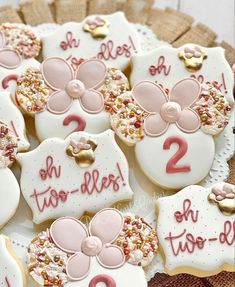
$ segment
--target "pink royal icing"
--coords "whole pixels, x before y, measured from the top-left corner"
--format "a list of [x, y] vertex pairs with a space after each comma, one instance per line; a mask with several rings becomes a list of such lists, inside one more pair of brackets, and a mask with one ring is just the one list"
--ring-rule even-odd
[[9, 82], [13, 80], [13, 81], [17, 82], [17, 81], [19, 77], [17, 74], [13, 74], [6, 76], [2, 81], [2, 85], [3, 89], [7, 89], [9, 86]]
[[216, 197], [216, 200], [219, 201], [221, 201], [225, 199], [235, 199], [235, 193], [233, 191], [233, 185], [229, 184], [224, 184], [223, 186], [217, 185], [212, 188], [212, 194], [213, 192]]
[[142, 109], [149, 113], [144, 120], [144, 126], [146, 134], [150, 136], [159, 136], [166, 132], [170, 124], [175, 123], [179, 129], [187, 133], [192, 133], [196, 131], [200, 128], [200, 119], [196, 112], [189, 107], [198, 99], [201, 91], [201, 87], [199, 82], [191, 78], [187, 78], [175, 84], [171, 91], [168, 100], [168, 96], [162, 88], [162, 87], [150, 81], [143, 81], [134, 86], [132, 92], [134, 98]]
[[13, 69], [17, 68], [20, 64], [22, 60], [21, 56], [20, 55], [17, 51], [10, 48], [5, 47], [6, 43], [4, 35], [2, 31], [0, 31], [0, 66], [1, 66], [8, 69]]
[[95, 256], [101, 266], [112, 269], [121, 267], [125, 261], [125, 257], [121, 248], [113, 244], [122, 230], [124, 222], [122, 214], [116, 209], [107, 208], [102, 210], [95, 215], [91, 221], [88, 230], [82, 222], [74, 218], [68, 217], [63, 217], [57, 220], [51, 225], [50, 232], [51, 237], [56, 246], [63, 251], [73, 255], [68, 260], [66, 268], [66, 273], [71, 280], [80, 280], [86, 277], [89, 273], [91, 256]]
[[169, 160], [167, 163], [166, 168], [166, 172], [168, 173], [187, 172], [191, 171], [191, 166], [189, 165], [177, 165], [178, 161], [183, 158], [183, 157], [187, 152], [188, 148], [188, 144], [184, 137], [178, 135], [176, 136], [172, 136], [167, 138], [164, 143], [163, 145], [163, 149], [165, 150], [169, 150], [172, 144], [176, 143], [179, 147], [179, 148], [176, 152]]
[[[38, 191], [34, 188], [34, 192], [29, 196], [35, 200], [38, 209], [41, 213], [45, 211], [45, 209], [52, 207], [52, 208], [56, 208], [60, 205], [68, 201], [70, 197], [74, 195], [79, 192], [83, 194], [91, 195], [95, 193], [101, 193], [108, 190], [112, 190], [114, 192], [119, 192], [121, 188], [121, 185], [125, 186], [126, 185], [119, 163], [117, 163], [117, 174], [111, 173], [105, 176], [101, 176], [100, 171], [96, 169], [89, 171], [84, 172], [83, 181], [79, 185], [72, 190], [67, 190], [63, 188], [58, 190], [51, 186], [42, 191]], [[59, 178], [61, 174], [62, 170], [61, 166], [56, 166], [54, 163], [54, 159], [50, 157], [47, 157], [46, 162], [46, 168], [43, 168], [39, 171], [39, 175], [43, 181], [53, 178]]]
[[77, 115], [70, 115], [68, 116], [64, 119], [63, 124], [64, 126], [68, 126], [71, 122], [76, 122], [77, 124], [77, 126], [71, 133], [82, 131], [84, 131], [86, 126], [86, 120], [81, 117]]
[[156, 65], [152, 65], [149, 67], [149, 71], [152, 76], [155, 76], [157, 74], [161, 74], [163, 72], [165, 76], [168, 76], [170, 74], [171, 70], [171, 65], [167, 66], [165, 63], [166, 60], [164, 56], [160, 56], [157, 60], [157, 64]]
[[100, 274], [100, 275], [95, 276], [90, 282], [88, 287], [96, 287], [98, 283], [103, 283], [107, 286], [105, 287], [116, 287], [116, 283], [114, 279], [113, 278], [109, 276], [104, 274]]
[[6, 275], [5, 280], [7, 285], [5, 286], [10, 287], [11, 287], [10, 281], [9, 280], [7, 276]]
[[74, 74], [73, 68], [64, 59], [57, 57], [52, 57], [47, 59], [42, 63], [41, 68], [44, 79], [47, 84], [53, 91], [46, 106], [50, 112], [57, 114], [62, 114], [69, 110], [74, 99], [79, 99], [81, 106], [86, 112], [94, 114], [94, 113], [98, 113], [104, 109], [104, 100], [102, 94], [94, 89], [96, 89], [102, 85], [106, 77], [107, 69], [104, 63], [97, 59], [91, 59], [83, 62]]

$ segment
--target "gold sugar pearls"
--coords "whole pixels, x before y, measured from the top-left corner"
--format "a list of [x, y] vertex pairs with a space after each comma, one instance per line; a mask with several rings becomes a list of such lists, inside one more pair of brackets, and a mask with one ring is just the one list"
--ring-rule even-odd
[[39, 279], [44, 285], [44, 287], [61, 287], [65, 286], [68, 281], [67, 273], [65, 272], [66, 268], [66, 264], [68, 259], [68, 255], [64, 252], [57, 248], [54, 243], [52, 243], [47, 232], [43, 232], [39, 233], [37, 237], [32, 240], [30, 245], [28, 248], [28, 256], [29, 260], [28, 265], [28, 269], [32, 277]]
[[44, 81], [41, 72], [37, 69], [30, 68], [18, 79], [17, 84], [16, 92], [15, 93], [16, 101], [25, 113], [32, 115], [41, 111], [45, 110], [49, 98], [50, 92], [49, 88]]
[[3, 34], [5, 38], [6, 44], [6, 46], [18, 51], [20, 55], [21, 55], [25, 58], [33, 58], [38, 56], [41, 48], [40, 38], [36, 36], [29, 26], [28, 26], [21, 24], [4, 23], [0, 25], [0, 30]]
[[185, 66], [188, 71], [193, 72], [200, 70], [203, 64], [203, 61], [207, 58], [208, 54], [205, 50], [198, 46], [186, 46], [183, 51], [179, 52], [179, 58], [184, 61]]
[[135, 265], [139, 265], [146, 266], [151, 262], [154, 256], [158, 250], [158, 240], [156, 235], [156, 231], [141, 218], [138, 216], [130, 215], [125, 216], [125, 221], [124, 225], [123, 230], [117, 240], [117, 245], [123, 248], [124, 253], [126, 256], [126, 260], [130, 263]]
[[230, 114], [231, 108], [224, 95], [216, 88], [210, 84], [204, 84], [202, 87], [202, 91], [199, 98], [196, 102], [193, 107], [194, 111], [198, 114], [201, 120], [201, 129], [206, 133], [213, 135], [219, 134], [225, 127], [228, 123], [228, 121]]

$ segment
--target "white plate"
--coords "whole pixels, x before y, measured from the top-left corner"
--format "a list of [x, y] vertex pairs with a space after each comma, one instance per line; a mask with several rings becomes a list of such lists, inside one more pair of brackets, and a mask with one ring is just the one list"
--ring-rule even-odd
[[[125, 206], [118, 206], [122, 211], [126, 211], [136, 213], [145, 218], [154, 225], [156, 221], [154, 209], [154, 204], [156, 199], [162, 196], [166, 196], [168, 193], [161, 188], [154, 185], [141, 171], [135, 159], [134, 153], [134, 149], [126, 146], [118, 140], [119, 143], [127, 158], [130, 165], [130, 184], [135, 193], [133, 202]], [[46, 225], [35, 226], [32, 222], [32, 214], [24, 199], [21, 197], [20, 205], [15, 215], [7, 225], [0, 231], [4, 234], [9, 236], [13, 244], [14, 248], [24, 264], [26, 264], [26, 248], [33, 237], [42, 230], [45, 230]], [[229, 171], [227, 163], [227, 160], [231, 158], [234, 152], [234, 138], [232, 132], [232, 126], [234, 122], [234, 113], [233, 118], [222, 134], [215, 139], [216, 145], [216, 154], [213, 166], [208, 176], [202, 183], [203, 186], [207, 186], [217, 182], [225, 180], [228, 176]], [[152, 31], [146, 26], [138, 24], [134, 24], [140, 36], [143, 51], [148, 51], [161, 45], [170, 45], [158, 40]], [[146, 270], [146, 275], [148, 282], [158, 272], [164, 272], [163, 263], [162, 259], [159, 254]], [[59, 26], [58, 24], [44, 24], [33, 28], [40, 35], [44, 35]], [[33, 134], [32, 133], [29, 137], [33, 147], [36, 147], [38, 143]], [[13, 170], [18, 179], [20, 172], [19, 167], [14, 166]], [[35, 286], [30, 278], [29, 285], [31, 287]]]

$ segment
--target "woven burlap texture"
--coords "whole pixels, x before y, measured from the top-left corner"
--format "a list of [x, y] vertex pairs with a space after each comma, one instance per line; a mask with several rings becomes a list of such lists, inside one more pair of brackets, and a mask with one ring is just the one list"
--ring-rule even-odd
[[[0, 22], [24, 22], [31, 25], [37, 25], [43, 23], [57, 22], [61, 24], [70, 21], [81, 21], [86, 15], [97, 14], [108, 14], [120, 10], [125, 11], [127, 18], [131, 21], [149, 25], [160, 39], [170, 43], [176, 47], [180, 46], [189, 42], [193, 42], [205, 46], [221, 46], [225, 49], [228, 62], [232, 65], [235, 61], [235, 57], [234, 48], [224, 42], [220, 44], [215, 42], [216, 38], [216, 33], [204, 25], [200, 23], [193, 25], [193, 18], [190, 16], [170, 8], [163, 10], [152, 7], [153, 0], [85, 0], [56, 0], [49, 6], [46, 0], [32, 0], [26, 2], [20, 6], [18, 10], [8, 5], [0, 8]], [[222, 272], [218, 275], [206, 278], [199, 278], [184, 274], [172, 277], [165, 274], [158, 273], [149, 283], [149, 287], [235, 287], [235, 273]], [[230, 171], [228, 182], [235, 184], [235, 157], [229, 161]], [[136, 1], [139, 3], [137, 8]], [[135, 287], [133, 286], [124, 286], [127, 287]]]

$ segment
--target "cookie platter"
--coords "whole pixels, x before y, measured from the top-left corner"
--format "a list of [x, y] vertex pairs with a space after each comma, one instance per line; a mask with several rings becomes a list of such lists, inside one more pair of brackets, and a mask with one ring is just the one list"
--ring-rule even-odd
[[[173, 194], [171, 190], [155, 185], [142, 171], [136, 159], [137, 151], [134, 151], [133, 147], [125, 144], [122, 140], [121, 134], [117, 134], [116, 139], [121, 149], [124, 153], [129, 164], [130, 180], [130, 187], [134, 192], [134, 199], [127, 204], [117, 203], [114, 206], [122, 212], [137, 214], [145, 219], [152, 225], [156, 226], [157, 222], [155, 209], [157, 200], [161, 197]], [[9, 236], [13, 244], [15, 250], [22, 262], [26, 264], [26, 249], [29, 245], [32, 239], [40, 232], [47, 229], [48, 224], [35, 225], [32, 221], [32, 213], [25, 200], [21, 197], [20, 204], [15, 215], [1, 231], [5, 235]], [[204, 177], [200, 184], [203, 187], [208, 188], [220, 182], [226, 181], [229, 171], [227, 161], [234, 155], [234, 138], [232, 132], [234, 117], [234, 113], [231, 113], [231, 117], [229, 122], [224, 129], [218, 136], [214, 137], [215, 147], [215, 152], [213, 156], [213, 160], [208, 175]], [[153, 49], [164, 46], [169, 46], [169, 44], [158, 41], [149, 28], [143, 25], [133, 24], [133, 26], [140, 36], [141, 47], [143, 52], [147, 53]], [[164, 261], [159, 252], [152, 262], [144, 269], [148, 282], [158, 272], [165, 273]], [[33, 28], [36, 33], [41, 37], [45, 37], [56, 29], [60, 27], [58, 24], [44, 24]], [[39, 143], [33, 125], [33, 120], [29, 118], [27, 125], [28, 135], [31, 146], [31, 150], [36, 149]], [[20, 167], [14, 164], [13, 170], [19, 181], [20, 179]], [[83, 216], [83, 222], [90, 222], [90, 216]], [[29, 286], [38, 286], [30, 277]], [[26, 182], [24, 189], [27, 189], [27, 185], [31, 185], [31, 182]], [[60, 144], [56, 142], [52, 144], [55, 146]], [[44, 222], [40, 218], [38, 222]], [[34, 156], [31, 159], [35, 161]], [[111, 154], [115, 154], [111, 150]], [[41, 155], [36, 155], [40, 158]]]

